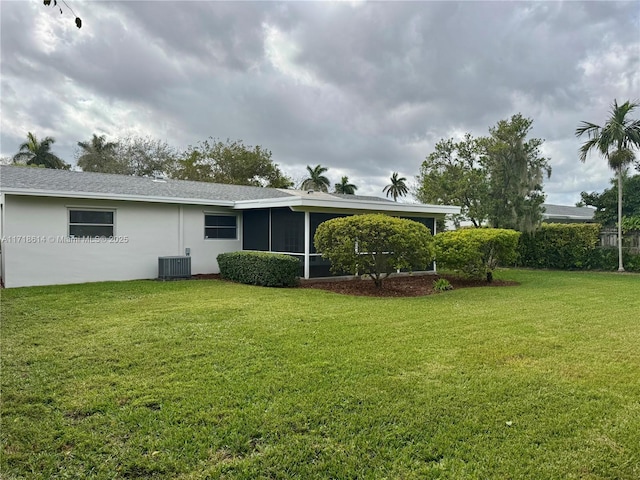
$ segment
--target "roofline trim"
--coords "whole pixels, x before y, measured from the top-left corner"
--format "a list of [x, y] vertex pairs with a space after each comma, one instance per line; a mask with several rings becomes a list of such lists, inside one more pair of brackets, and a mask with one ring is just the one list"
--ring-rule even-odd
[[77, 198], [103, 200], [111, 200], [134, 201], [153, 203], [163, 203], [207, 205], [234, 207], [235, 202], [231, 201], [198, 199], [179, 197], [160, 197], [140, 195], [114, 194], [110, 194], [87, 192], [55, 191], [23, 189], [16, 188], [2, 189], [3, 194], [26, 196], [66, 198]]
[[294, 196], [281, 198], [260, 200], [249, 200], [239, 201], [235, 203], [235, 209], [243, 210], [257, 208], [266, 208], [289, 207], [294, 209], [299, 208], [327, 208], [345, 210], [377, 211], [410, 213], [459, 214], [461, 209], [457, 206], [418, 204], [400, 204], [395, 202], [377, 201], [351, 200], [345, 200], [341, 199], [331, 200], [324, 198], [308, 198], [300, 196]]

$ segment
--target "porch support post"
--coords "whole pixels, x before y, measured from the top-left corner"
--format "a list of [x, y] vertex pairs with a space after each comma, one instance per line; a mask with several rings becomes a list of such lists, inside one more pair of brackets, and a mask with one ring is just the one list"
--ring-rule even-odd
[[310, 276], [310, 220], [310, 212], [305, 210], [304, 225], [304, 278], [309, 280]]
[[[437, 217], [433, 217], [433, 235], [435, 236], [437, 232]], [[433, 269], [434, 273], [437, 273], [437, 267], [435, 259], [433, 262]]]

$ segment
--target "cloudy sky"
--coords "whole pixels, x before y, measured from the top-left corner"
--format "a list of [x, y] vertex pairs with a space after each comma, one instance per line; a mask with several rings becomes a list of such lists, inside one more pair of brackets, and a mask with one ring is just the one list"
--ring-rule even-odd
[[534, 120], [532, 135], [545, 139], [544, 154], [550, 158], [554, 174], [545, 184], [548, 203], [575, 204], [581, 191], [603, 190], [611, 176], [603, 159], [594, 155], [581, 165], [577, 153], [580, 143], [573, 133], [581, 120], [603, 123], [614, 98], [621, 102], [640, 98], [640, 2], [360, 2], [66, 1], [84, 23], [80, 31], [75, 27], [73, 14], [62, 4], [63, 14], [39, 0], [1, 1], [1, 156], [13, 156], [28, 132], [55, 138], [54, 152], [73, 164], [76, 142], [90, 139], [93, 133], [113, 139], [130, 134], [157, 137], [180, 149], [209, 137], [237, 140], [271, 149], [274, 159], [291, 178], [302, 180], [306, 165], [326, 165], [332, 183], [347, 175], [359, 188], [358, 193], [379, 195], [393, 170], [414, 181], [421, 163], [439, 139], [470, 134], [486, 135], [490, 126], [519, 112]]

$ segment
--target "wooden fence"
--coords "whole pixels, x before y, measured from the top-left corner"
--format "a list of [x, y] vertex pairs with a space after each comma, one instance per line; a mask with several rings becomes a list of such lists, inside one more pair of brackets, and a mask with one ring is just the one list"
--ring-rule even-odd
[[[623, 249], [627, 250], [635, 254], [640, 253], [640, 231], [634, 231], [623, 234]], [[618, 244], [617, 229], [603, 229], [600, 233], [600, 247], [607, 248], [616, 248]]]

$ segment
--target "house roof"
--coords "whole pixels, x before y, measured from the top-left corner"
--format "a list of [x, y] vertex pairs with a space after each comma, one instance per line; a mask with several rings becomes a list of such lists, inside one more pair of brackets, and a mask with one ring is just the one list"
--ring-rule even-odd
[[280, 190], [267, 188], [167, 179], [160, 180], [152, 178], [88, 172], [80, 172], [50, 169], [0, 166], [0, 190], [6, 193], [13, 193], [54, 196], [139, 200], [184, 203], [202, 203], [227, 205], [232, 206], [234, 201], [284, 197], [291, 196]]
[[549, 204], [544, 204], [542, 205], [545, 210], [543, 213], [543, 219], [548, 220], [561, 220], [584, 221], [586, 222], [593, 221], [595, 209], [587, 207], [579, 207], [559, 205]]
[[405, 204], [393, 202], [383, 198], [352, 195], [343, 195], [318, 192], [245, 186], [167, 179], [160, 180], [151, 178], [99, 173], [10, 166], [0, 166], [0, 193], [7, 194], [35, 196], [139, 201], [152, 202], [225, 206], [238, 209], [277, 207], [289, 207], [293, 209], [328, 209], [358, 211], [381, 211], [403, 213], [431, 214], [459, 213], [459, 207], [447, 206]]

